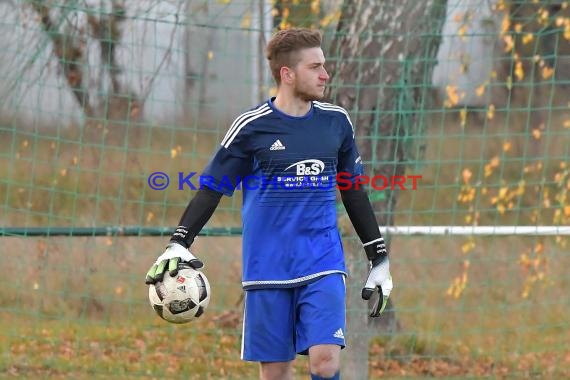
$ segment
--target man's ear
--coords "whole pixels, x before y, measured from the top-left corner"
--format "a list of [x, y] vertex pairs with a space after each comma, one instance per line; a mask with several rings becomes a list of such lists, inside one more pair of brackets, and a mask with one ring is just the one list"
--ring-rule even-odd
[[290, 68], [283, 66], [280, 71], [282, 82], [287, 83], [289, 84], [294, 78], [294, 73]]

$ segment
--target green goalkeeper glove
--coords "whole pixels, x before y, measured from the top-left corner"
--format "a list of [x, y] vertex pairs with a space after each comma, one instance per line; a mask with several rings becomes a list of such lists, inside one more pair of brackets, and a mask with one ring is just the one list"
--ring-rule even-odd
[[203, 262], [192, 254], [188, 249], [177, 243], [170, 243], [167, 247], [164, 253], [159, 256], [156, 261], [147, 272], [145, 282], [147, 284], [154, 284], [163, 280], [165, 272], [168, 271], [172, 277], [178, 273], [179, 265], [184, 262], [195, 269], [199, 269], [204, 266]]
[[391, 292], [393, 288], [392, 278], [390, 273], [388, 256], [380, 263], [371, 267], [366, 283], [362, 291], [362, 298], [365, 300], [370, 300], [373, 295], [379, 297], [372, 303], [374, 304], [370, 312], [370, 317], [379, 317], [383, 312], [387, 304]]

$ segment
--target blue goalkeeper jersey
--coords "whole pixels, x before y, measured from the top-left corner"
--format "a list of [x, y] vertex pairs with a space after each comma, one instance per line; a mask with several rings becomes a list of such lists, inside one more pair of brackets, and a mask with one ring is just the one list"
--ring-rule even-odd
[[293, 287], [305, 284], [329, 273], [346, 273], [343, 247], [337, 224], [336, 201], [337, 177], [349, 182], [362, 173], [362, 162], [355, 143], [353, 126], [348, 114], [343, 108], [327, 103], [313, 101], [309, 112], [300, 118], [285, 114], [274, 107], [272, 98], [237, 117], [230, 127], [216, 152], [201, 175], [201, 184], [231, 197], [237, 189], [243, 191], [243, 203], [242, 212], [243, 234], [242, 250], [243, 262], [242, 284], [244, 289]]

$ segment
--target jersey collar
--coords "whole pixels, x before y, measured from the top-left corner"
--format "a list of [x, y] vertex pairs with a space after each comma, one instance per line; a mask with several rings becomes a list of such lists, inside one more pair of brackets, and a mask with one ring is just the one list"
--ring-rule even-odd
[[272, 97], [267, 100], [267, 103], [272, 110], [279, 115], [284, 118], [294, 120], [302, 120], [307, 119], [311, 117], [314, 111], [314, 104], [311, 100], [311, 106], [309, 110], [305, 115], [301, 116], [293, 116], [285, 113], [276, 108], [273, 103], [276, 98], [277, 97]]

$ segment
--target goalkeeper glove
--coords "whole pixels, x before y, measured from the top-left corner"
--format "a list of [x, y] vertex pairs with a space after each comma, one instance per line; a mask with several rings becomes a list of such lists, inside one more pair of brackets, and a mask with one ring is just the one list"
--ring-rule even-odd
[[371, 262], [371, 268], [365, 285], [361, 295], [364, 300], [370, 300], [373, 295], [379, 297], [373, 302], [373, 306], [370, 312], [370, 317], [378, 317], [383, 313], [389, 298], [391, 292], [393, 288], [393, 284], [389, 266], [389, 262], [383, 238], [380, 238], [379, 241], [365, 247], [366, 253]]
[[175, 276], [178, 272], [179, 266], [183, 262], [195, 269], [201, 269], [204, 265], [202, 261], [194, 256], [190, 251], [180, 244], [172, 242], [167, 247], [164, 253], [159, 256], [156, 261], [148, 271], [146, 275], [145, 284], [154, 284], [163, 280], [165, 272], [168, 271], [171, 277]]

